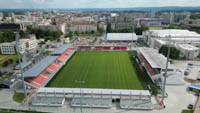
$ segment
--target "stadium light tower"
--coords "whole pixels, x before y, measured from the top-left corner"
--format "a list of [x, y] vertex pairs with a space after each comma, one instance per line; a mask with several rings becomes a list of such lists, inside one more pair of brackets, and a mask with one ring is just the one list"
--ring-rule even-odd
[[80, 97], [81, 109], [81, 113], [82, 113], [82, 89], [81, 91], [82, 87], [82, 84], [86, 83], [84, 82], [86, 81], [81, 81], [75, 80], [76, 83], [80, 84]]
[[163, 105], [164, 101], [165, 93], [166, 81], [168, 69], [168, 64], [170, 53], [170, 49], [171, 39], [171, 35], [169, 35], [168, 40], [168, 51], [167, 58], [165, 71], [164, 76], [164, 80], [162, 90], [162, 101], [161, 101]]
[[20, 45], [19, 39], [20, 37], [18, 31], [16, 34], [16, 47], [18, 59], [20, 69], [20, 73], [22, 78], [22, 83], [24, 91], [24, 98], [27, 96], [26, 87], [25, 85], [23, 72], [21, 64], [21, 59], [20, 54], [19, 43]]

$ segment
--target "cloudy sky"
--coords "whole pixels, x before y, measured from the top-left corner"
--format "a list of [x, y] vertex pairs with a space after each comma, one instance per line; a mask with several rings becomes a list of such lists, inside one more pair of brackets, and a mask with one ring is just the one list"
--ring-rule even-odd
[[0, 8], [121, 8], [140, 7], [151, 7], [168, 6], [200, 6], [200, 0], [0, 0]]

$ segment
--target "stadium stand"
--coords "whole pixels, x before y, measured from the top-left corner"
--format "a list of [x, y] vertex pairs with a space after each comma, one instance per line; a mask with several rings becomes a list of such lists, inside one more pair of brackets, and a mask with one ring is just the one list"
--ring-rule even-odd
[[140, 52], [138, 55], [138, 56], [144, 63], [146, 67], [146, 68], [151, 75], [152, 76], [157, 74], [155, 71], [148, 62], [145, 58]]
[[[32, 77], [36, 77], [44, 70], [53, 62], [59, 57], [57, 56], [48, 56], [46, 57], [40, 61], [40, 62], [36, 64], [31, 68], [28, 70], [24, 72], [24, 77], [27, 78]], [[38, 71], [35, 71], [36, 70]]]
[[46, 106], [51, 107], [49, 106], [56, 107], [62, 107], [64, 105], [65, 99], [64, 97], [58, 97], [50, 96], [52, 97], [44, 96], [37, 96], [33, 99], [32, 104], [34, 106]]
[[79, 47], [78, 45], [78, 50], [83, 51], [91, 50], [102, 51], [108, 51], [112, 50], [121, 51], [127, 51], [128, 49], [128, 47], [124, 46], [115, 46], [105, 45], [101, 46], [97, 45], [80, 45]]
[[59, 56], [57, 60], [62, 61], [60, 62], [64, 63], [68, 57], [66, 54], [61, 54], [63, 55]]
[[121, 47], [121, 50], [127, 50], [127, 47]]
[[[84, 93], [86, 95], [90, 94], [99, 95], [113, 95], [117, 97], [124, 96], [130, 96], [130, 94], [135, 95], [150, 96], [151, 96], [151, 95], [148, 90], [127, 90], [111, 89], [100, 89], [86, 88], [82, 88], [82, 93]], [[53, 88], [43, 87], [38, 90], [38, 93], [44, 94], [48, 93], [50, 94], [54, 94], [56, 92], [57, 95], [61, 94], [62, 96], [65, 91], [65, 94], [73, 94], [71, 95], [78, 94], [79, 96], [80, 92], [80, 88]]]
[[64, 53], [68, 48], [72, 46], [71, 42], [70, 44], [65, 44], [55, 50], [50, 54], [52, 55], [59, 55]]
[[104, 47], [98, 46], [95, 47], [96, 51], [101, 51], [103, 48]]
[[134, 96], [134, 97], [124, 99], [120, 99], [120, 108], [123, 109], [131, 109], [146, 110], [152, 110], [152, 105], [151, 98], [147, 97], [138, 97]]
[[110, 50], [110, 47], [104, 47], [103, 49], [106, 51]]
[[121, 50], [121, 48], [119, 47], [114, 47], [114, 50]]
[[[72, 55], [75, 51], [75, 49], [73, 48], [66, 48], [70, 45], [64, 45], [54, 51], [52, 55], [55, 55], [53, 56], [48, 56], [42, 60], [37, 64], [32, 67], [32, 68], [28, 70], [24, 73], [25, 77], [25, 81], [32, 86], [39, 88], [45, 85], [56, 73], [64, 64], [68, 59], [68, 58], [72, 56]], [[61, 62], [62, 62], [62, 64], [58, 63]], [[35, 71], [36, 70], [38, 71]]]
[[82, 107], [86, 107], [101, 108], [111, 108], [112, 106], [112, 99], [107, 97], [101, 97], [103, 98], [99, 97], [92, 97], [86, 96], [88, 97], [83, 96], [82, 98], [78, 97], [74, 97], [71, 102], [71, 106], [74, 107], [80, 107], [82, 104]]

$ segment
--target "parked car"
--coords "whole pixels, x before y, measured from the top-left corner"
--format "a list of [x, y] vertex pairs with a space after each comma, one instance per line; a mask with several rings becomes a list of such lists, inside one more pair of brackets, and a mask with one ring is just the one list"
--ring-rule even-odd
[[186, 76], [190, 74], [190, 70], [186, 69], [184, 72], [185, 77]]
[[192, 110], [194, 106], [191, 104], [189, 104], [187, 108], [191, 110]]

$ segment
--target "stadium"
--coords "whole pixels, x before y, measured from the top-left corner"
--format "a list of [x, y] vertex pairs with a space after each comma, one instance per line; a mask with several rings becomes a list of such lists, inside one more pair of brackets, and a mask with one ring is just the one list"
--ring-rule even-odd
[[72, 107], [84, 107], [107, 108], [111, 108], [113, 102], [120, 102], [120, 109], [139, 109], [152, 110], [151, 95], [157, 93], [158, 86], [155, 85], [151, 79], [147, 74], [146, 70], [142, 68], [137, 59], [137, 52], [132, 52], [128, 50], [128, 47], [122, 46], [79, 46], [75, 48], [70, 44], [66, 44], [56, 49], [51, 55], [44, 58], [29, 69], [24, 72], [25, 81], [27, 88], [31, 89], [34, 88], [38, 90], [31, 92], [24, 102], [30, 105], [37, 106], [63, 106], [66, 100], [66, 99], [70, 98]]

